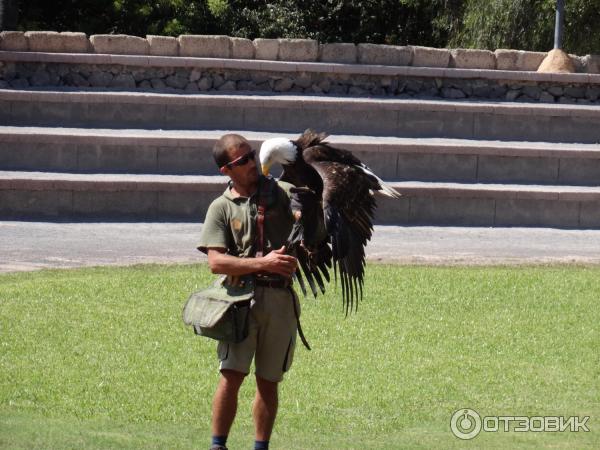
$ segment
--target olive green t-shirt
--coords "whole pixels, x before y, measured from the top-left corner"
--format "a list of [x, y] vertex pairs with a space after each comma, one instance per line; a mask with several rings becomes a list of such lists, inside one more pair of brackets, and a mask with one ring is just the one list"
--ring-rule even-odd
[[[258, 191], [250, 197], [233, 197], [230, 184], [222, 195], [213, 201], [208, 209], [202, 230], [198, 250], [207, 253], [209, 248], [225, 248], [228, 254], [241, 257], [253, 256], [256, 251], [255, 244], [257, 234], [258, 196], [268, 179], [260, 176]], [[276, 182], [271, 179], [269, 183], [264, 222], [264, 254], [279, 248], [284, 245], [291, 231], [294, 220], [290, 207], [289, 190], [293, 185], [283, 182]]]

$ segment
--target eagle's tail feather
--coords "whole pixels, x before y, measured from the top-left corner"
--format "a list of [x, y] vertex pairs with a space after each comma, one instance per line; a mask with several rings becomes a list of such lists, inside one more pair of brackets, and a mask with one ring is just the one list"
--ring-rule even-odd
[[293, 277], [297, 279], [299, 285], [304, 296], [305, 297], [307, 296], [307, 292], [305, 284], [303, 278], [301, 274], [301, 270], [296, 270], [296, 271], [293, 276]]
[[313, 270], [311, 271], [313, 276], [317, 283], [320, 290], [323, 295], [325, 294], [325, 287], [320, 273], [317, 267], [313, 265]]
[[312, 293], [315, 298], [317, 297], [317, 292], [314, 280], [311, 271], [310, 271], [304, 258], [300, 257], [298, 260], [300, 264], [301, 268], [305, 275], [309, 285]]

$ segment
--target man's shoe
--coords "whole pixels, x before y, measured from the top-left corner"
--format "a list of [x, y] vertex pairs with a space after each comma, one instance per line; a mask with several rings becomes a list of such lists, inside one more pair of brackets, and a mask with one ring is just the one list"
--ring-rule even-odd
[[216, 444], [214, 445], [212, 445], [209, 450], [228, 450], [228, 448], [224, 446]]

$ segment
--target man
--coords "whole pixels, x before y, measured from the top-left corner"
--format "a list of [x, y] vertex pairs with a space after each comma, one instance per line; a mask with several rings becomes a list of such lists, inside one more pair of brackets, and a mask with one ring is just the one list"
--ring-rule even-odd
[[[213, 400], [212, 419], [212, 450], [226, 450], [226, 441], [236, 413], [238, 392], [254, 357], [257, 389], [252, 411], [255, 428], [255, 449], [267, 449], [277, 412], [278, 402], [278, 384], [291, 364], [295, 345], [299, 310], [298, 301], [290, 286], [291, 277], [297, 266], [297, 259], [285, 253], [285, 243], [293, 224], [289, 198], [286, 191], [291, 185], [276, 182], [258, 174], [255, 152], [243, 136], [228, 134], [221, 137], [214, 146], [213, 155], [221, 173], [229, 177], [230, 181], [224, 193], [211, 204], [207, 212], [198, 249], [205, 252], [212, 272], [234, 276], [257, 274], [255, 296], [251, 306], [248, 337], [238, 345], [219, 342], [217, 350], [220, 361], [221, 377]], [[265, 205], [262, 239], [257, 239], [261, 228], [257, 221], [260, 204]], [[261, 240], [264, 256], [260, 256]]]

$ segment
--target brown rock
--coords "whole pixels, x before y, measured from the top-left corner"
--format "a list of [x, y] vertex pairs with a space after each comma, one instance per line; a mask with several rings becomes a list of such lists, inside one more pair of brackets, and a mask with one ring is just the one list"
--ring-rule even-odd
[[177, 56], [179, 53], [179, 44], [177, 38], [164, 36], [147, 35], [146, 39], [149, 45], [149, 54], [157, 56]]
[[575, 73], [575, 65], [571, 59], [563, 50], [559, 49], [554, 49], [549, 52], [545, 59], [542, 62], [537, 71], [543, 73]]
[[442, 49], [418, 46], [412, 46], [413, 56], [412, 65], [418, 67], [439, 67], [444, 68], [448, 67], [450, 59], [450, 51], [447, 49]]
[[357, 60], [357, 48], [355, 44], [351, 43], [328, 43], [320, 45], [320, 61], [325, 62], [356, 64]]
[[317, 41], [309, 39], [279, 39], [279, 52], [278, 59], [284, 61], [291, 61], [310, 62], [318, 60], [318, 54], [319, 46]]
[[179, 41], [179, 52], [180, 56], [200, 57], [219, 58], [231, 58], [231, 41], [228, 36], [216, 35], [180, 35], [178, 39]]
[[52, 31], [29, 31], [24, 34], [28, 41], [30, 51], [43, 52], [87, 53], [89, 49], [89, 43], [85, 33], [78, 33], [66, 32], [60, 33]]
[[279, 39], [272, 39], [256, 38], [253, 42], [255, 49], [255, 58], [259, 60], [277, 60], [279, 51]]
[[232, 45], [232, 53], [231, 57], [235, 59], [254, 59], [254, 55], [255, 49], [252, 40], [243, 38], [232, 37], [230, 38]]
[[395, 66], [403, 66], [410, 65], [412, 58], [412, 48], [408, 46], [376, 45], [378, 44], [358, 44], [358, 59], [360, 64], [390, 65]]
[[86, 53], [91, 50], [91, 46], [88, 39], [87, 35], [85, 33], [77, 32], [62, 32], [60, 33], [62, 40], [63, 46], [62, 51], [69, 53]]
[[450, 51], [452, 56], [451, 65], [452, 67], [464, 69], [479, 69], [492, 70], [496, 68], [496, 61], [495, 54], [489, 50], [469, 49], [454, 49]]
[[139, 37], [119, 34], [112, 35], [106, 34], [108, 35], [92, 35], [89, 39], [95, 53], [106, 54], [146, 55], [149, 53], [149, 45], [147, 40]]
[[2, 31], [0, 34], [0, 50], [7, 51], [28, 51], [28, 41], [23, 32], [17, 31]]
[[544, 52], [540, 52], [520, 51], [518, 59], [518, 70], [525, 71], [536, 71], [539, 67], [544, 59], [548, 55]]
[[496, 67], [498, 70], [521, 71], [536, 71], [546, 56], [547, 54], [543, 52], [534, 52], [506, 49], [498, 49], [494, 52], [496, 57]]
[[586, 70], [587, 73], [596, 73], [594, 74], [600, 73], [600, 55], [587, 55], [583, 58], [584, 62], [584, 66]]

